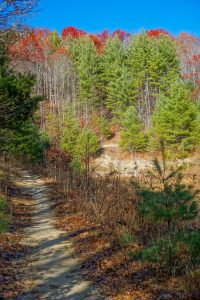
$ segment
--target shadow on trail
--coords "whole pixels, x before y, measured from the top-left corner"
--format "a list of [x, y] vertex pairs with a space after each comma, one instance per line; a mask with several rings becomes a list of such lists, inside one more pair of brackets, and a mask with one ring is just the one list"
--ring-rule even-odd
[[94, 230], [94, 227], [80, 229], [68, 234], [54, 227], [52, 223], [51, 208], [48, 198], [46, 194], [47, 189], [43, 182], [38, 178], [33, 176], [25, 175], [24, 180], [20, 182], [22, 194], [31, 196], [33, 200], [32, 210], [32, 224], [26, 228], [27, 237], [26, 241], [27, 245], [31, 245], [31, 250], [29, 254], [32, 263], [27, 266], [28, 275], [34, 274], [34, 287], [25, 294], [18, 296], [12, 299], [28, 299], [51, 299], [53, 300], [72, 299], [76, 300], [81, 299], [102, 299], [89, 281], [83, 279], [77, 269], [78, 263], [75, 257], [72, 244], [72, 238], [82, 233]]

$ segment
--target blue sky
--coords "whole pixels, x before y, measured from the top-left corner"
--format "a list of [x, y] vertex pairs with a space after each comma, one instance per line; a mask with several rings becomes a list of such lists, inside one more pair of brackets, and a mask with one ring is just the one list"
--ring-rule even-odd
[[48, 28], [49, 30], [55, 29], [60, 32], [64, 27], [73, 26], [88, 32], [99, 32], [105, 29], [112, 31], [119, 28], [127, 31], [133, 33], [143, 29], [149, 29], [162, 28], [167, 30], [172, 34], [176, 35], [183, 31], [199, 36], [200, 36], [200, 0], [153, 0], [149, 1], [141, 0], [101, 0], [97, 1], [93, 0], [39, 0], [39, 10], [32, 19], [29, 20], [29, 25], [36, 27]]

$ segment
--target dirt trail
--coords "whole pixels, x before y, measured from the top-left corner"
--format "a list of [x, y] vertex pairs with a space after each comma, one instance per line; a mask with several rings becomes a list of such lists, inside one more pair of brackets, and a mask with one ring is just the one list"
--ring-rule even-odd
[[47, 188], [42, 180], [38, 176], [31, 175], [24, 171], [22, 175], [23, 177], [22, 181], [15, 183], [23, 189], [21, 190], [32, 197], [34, 202], [33, 223], [27, 230], [25, 243], [34, 247], [31, 255], [31, 264], [28, 268], [28, 272], [34, 275], [35, 287], [31, 293], [20, 297], [20, 299], [49, 299], [56, 300], [67, 299], [71, 300], [86, 299], [102, 299], [94, 289], [89, 282], [83, 280], [76, 271], [78, 264], [77, 260], [74, 256], [73, 246], [67, 234], [55, 228], [52, 224], [52, 218], [49, 203], [46, 194]]

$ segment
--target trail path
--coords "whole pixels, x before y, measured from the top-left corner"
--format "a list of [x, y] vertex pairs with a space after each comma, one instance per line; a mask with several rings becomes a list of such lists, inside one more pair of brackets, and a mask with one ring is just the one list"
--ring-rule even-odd
[[73, 246], [69, 236], [65, 233], [55, 228], [52, 224], [52, 219], [49, 201], [46, 195], [47, 186], [44, 183], [38, 176], [31, 175], [24, 171], [22, 181], [15, 183], [22, 188], [22, 192], [28, 194], [32, 197], [34, 202], [33, 223], [27, 230], [25, 243], [34, 247], [30, 255], [31, 260], [31, 264], [28, 268], [28, 272], [34, 275], [35, 287], [33, 291], [26, 295], [20, 297], [20, 299], [28, 300], [29, 299], [41, 299], [58, 300], [67, 299], [72, 300], [84, 299], [97, 300], [101, 299], [97, 292], [91, 286], [90, 282], [84, 281], [77, 273], [76, 269], [78, 265], [77, 259], [74, 256]]

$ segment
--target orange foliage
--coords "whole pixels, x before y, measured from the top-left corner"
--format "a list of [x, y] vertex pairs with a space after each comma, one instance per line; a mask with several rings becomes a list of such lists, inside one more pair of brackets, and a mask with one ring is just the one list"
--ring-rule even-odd
[[12, 60], [16, 59], [32, 61], [42, 61], [44, 60], [44, 56], [43, 52], [44, 48], [48, 46], [48, 45], [45, 38], [49, 33], [47, 30], [39, 29], [35, 30], [33, 30], [23, 37], [15, 44], [11, 46], [8, 50], [9, 54], [12, 59]]

